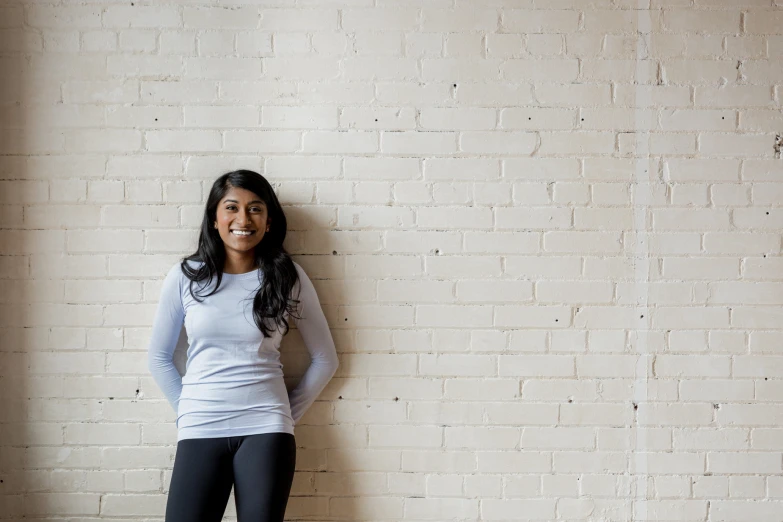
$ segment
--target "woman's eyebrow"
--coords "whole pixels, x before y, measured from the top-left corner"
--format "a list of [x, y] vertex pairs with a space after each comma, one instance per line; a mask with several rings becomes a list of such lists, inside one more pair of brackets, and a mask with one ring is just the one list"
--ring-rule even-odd
[[[264, 204], [264, 202], [260, 200], [255, 200], [248, 203], [249, 204], [259, 203]], [[235, 203], [240, 203], [236, 200], [225, 200], [224, 203], [232, 202]]]

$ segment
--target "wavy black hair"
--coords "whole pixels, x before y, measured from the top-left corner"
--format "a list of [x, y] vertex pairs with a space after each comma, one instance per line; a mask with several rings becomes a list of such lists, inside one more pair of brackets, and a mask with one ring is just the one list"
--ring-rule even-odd
[[[293, 261], [283, 246], [287, 230], [286, 217], [271, 185], [261, 174], [248, 170], [236, 170], [221, 175], [213, 184], [206, 203], [196, 252], [184, 258], [181, 263], [182, 272], [188, 277], [190, 293], [196, 301], [203, 302], [199, 297], [206, 297], [215, 293], [221, 284], [226, 255], [225, 247], [217, 229], [212, 226], [216, 219], [218, 204], [231, 187], [244, 189], [254, 193], [266, 204], [268, 215], [271, 219], [270, 229], [254, 249], [256, 265], [261, 269], [259, 276], [260, 288], [253, 300], [253, 320], [265, 337], [271, 337], [273, 329], [284, 327], [283, 336], [288, 333], [290, 327], [284, 314], [300, 319], [296, 314], [299, 300], [293, 298], [292, 292], [300, 279]], [[207, 294], [197, 296], [193, 289], [194, 282], [206, 281], [200, 289], [208, 287], [214, 277], [218, 277], [215, 288]], [[202, 263], [196, 268], [190, 266], [188, 260]]]

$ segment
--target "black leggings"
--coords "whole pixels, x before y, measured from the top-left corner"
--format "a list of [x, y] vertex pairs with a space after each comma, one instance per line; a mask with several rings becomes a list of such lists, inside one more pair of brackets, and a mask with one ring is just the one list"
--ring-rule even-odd
[[282, 522], [294, 475], [296, 455], [295, 436], [288, 433], [276, 432], [243, 436], [195, 439], [185, 439], [178, 442], [166, 510], [165, 522], [221, 522], [233, 484], [238, 522]]

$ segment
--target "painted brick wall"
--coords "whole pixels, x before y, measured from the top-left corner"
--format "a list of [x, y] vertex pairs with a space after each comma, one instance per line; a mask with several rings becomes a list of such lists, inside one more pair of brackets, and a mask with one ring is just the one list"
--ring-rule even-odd
[[[0, 7], [0, 367], [0, 520], [161, 521], [175, 448], [174, 413], [146, 372], [146, 345], [163, 275], [173, 262], [194, 249], [205, 196], [215, 177], [238, 166], [262, 172], [275, 184], [290, 221], [287, 247], [314, 281], [337, 343], [342, 366], [297, 429], [298, 465], [288, 518], [311, 520], [485, 520], [774, 522], [783, 516], [783, 263], [781, 252], [783, 185], [783, 2], [779, 0], [435, 0], [29, 1], [5, 0]], [[283, 344], [287, 375], [292, 383], [308, 361], [295, 330]]]

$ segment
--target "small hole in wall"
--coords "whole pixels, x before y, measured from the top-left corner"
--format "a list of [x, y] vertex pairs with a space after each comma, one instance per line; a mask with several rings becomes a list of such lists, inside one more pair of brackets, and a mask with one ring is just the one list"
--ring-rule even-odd
[[347, 316], [344, 320], [345, 321], [347, 322], [348, 320]]
[[378, 119], [377, 118], [373, 121], [378, 122]]
[[769, 215], [769, 211], [768, 211], [764, 213], [767, 215]]
[[342, 396], [338, 396], [338, 399], [343, 399], [343, 397]]
[[456, 88], [457, 86], [456, 82], [454, 85], [453, 83], [453, 87]]
[[335, 249], [332, 253], [332, 255], [337, 255], [337, 251]]

